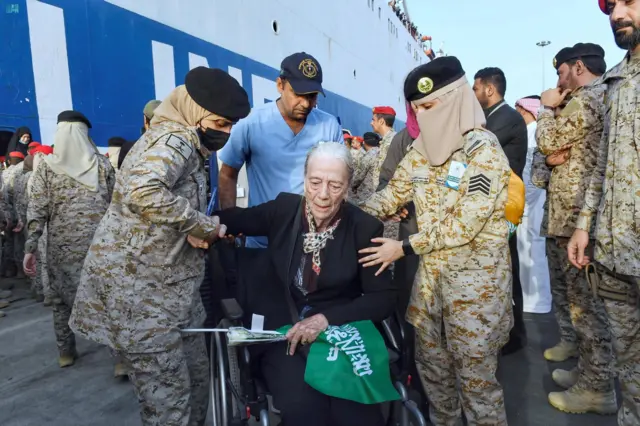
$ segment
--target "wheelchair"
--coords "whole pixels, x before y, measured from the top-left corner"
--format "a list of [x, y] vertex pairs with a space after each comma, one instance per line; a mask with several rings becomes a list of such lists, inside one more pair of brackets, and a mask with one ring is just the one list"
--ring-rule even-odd
[[[211, 388], [210, 395], [214, 426], [246, 426], [252, 418], [263, 426], [271, 426], [268, 394], [268, 390], [251, 358], [249, 348], [245, 346], [228, 347], [225, 334], [216, 333], [211, 337], [209, 350], [210, 360]], [[377, 325], [388, 347], [391, 376], [394, 386], [402, 398], [398, 401], [382, 404], [387, 422], [387, 426], [426, 426], [427, 422], [416, 404], [410, 397], [408, 389], [412, 378], [408, 373], [408, 355], [404, 350], [405, 335], [397, 314]], [[245, 314], [236, 299], [223, 299], [220, 303], [223, 316], [217, 328], [227, 328], [235, 326], [243, 326], [242, 321]]]

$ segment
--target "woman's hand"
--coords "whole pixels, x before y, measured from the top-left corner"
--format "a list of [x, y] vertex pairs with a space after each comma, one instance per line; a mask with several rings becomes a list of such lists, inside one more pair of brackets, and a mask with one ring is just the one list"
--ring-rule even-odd
[[359, 250], [359, 254], [371, 254], [358, 260], [365, 267], [369, 267], [381, 264], [382, 265], [375, 274], [377, 276], [382, 273], [385, 269], [395, 261], [403, 257], [404, 253], [402, 246], [402, 241], [385, 238], [375, 238], [371, 240], [374, 243], [380, 243], [381, 245], [377, 247], [371, 247]]
[[305, 344], [314, 342], [320, 333], [327, 329], [328, 325], [328, 321], [323, 314], [316, 314], [297, 323], [287, 332], [286, 337], [290, 344], [289, 347], [289, 355], [294, 356], [298, 343]]

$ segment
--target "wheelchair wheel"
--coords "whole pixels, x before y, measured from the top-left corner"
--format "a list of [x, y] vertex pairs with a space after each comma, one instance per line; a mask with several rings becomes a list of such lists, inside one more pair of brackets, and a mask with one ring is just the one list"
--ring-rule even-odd
[[[216, 365], [211, 367], [218, 369], [217, 385], [218, 395], [220, 420], [222, 425], [242, 424], [246, 419], [243, 402], [237, 397], [242, 396], [240, 373], [238, 355], [238, 349], [227, 345], [225, 337], [216, 333], [216, 354], [215, 359]], [[219, 324], [219, 328], [228, 328], [233, 325], [224, 318]]]

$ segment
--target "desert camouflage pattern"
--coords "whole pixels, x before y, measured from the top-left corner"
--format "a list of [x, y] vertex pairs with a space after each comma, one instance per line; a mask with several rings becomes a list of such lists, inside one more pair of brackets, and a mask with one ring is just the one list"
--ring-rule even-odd
[[605, 86], [597, 80], [593, 84], [578, 88], [572, 94], [572, 98], [564, 108], [557, 113], [546, 109], [539, 114], [536, 136], [539, 150], [546, 156], [553, 154], [564, 148], [570, 148], [570, 158], [563, 164], [553, 167], [547, 190], [548, 201], [548, 231], [551, 236], [572, 237], [579, 211], [583, 205], [587, 185], [596, 164], [597, 149], [603, 129], [603, 109], [602, 104]]
[[12, 218], [11, 210], [9, 205], [6, 201], [4, 197], [4, 169], [0, 174], [0, 195], [0, 210], [0, 218], [2, 222], [0, 226], [4, 226], [5, 221]]
[[390, 130], [387, 134], [383, 136], [378, 147], [379, 151], [376, 163], [373, 170], [372, 177], [376, 190], [380, 182], [379, 181], [380, 173], [382, 165], [387, 156], [392, 141], [397, 132]]
[[[462, 371], [446, 370], [447, 380], [455, 382], [457, 372], [463, 389], [477, 386], [473, 382], [482, 383], [486, 397], [495, 398], [490, 409], [492, 413], [478, 413], [478, 417], [493, 416], [501, 419], [505, 415], [501, 388], [495, 378], [495, 371], [478, 364], [481, 359], [494, 358], [507, 341], [513, 323], [511, 285], [511, 263], [508, 245], [508, 226], [504, 214], [510, 170], [508, 161], [494, 135], [484, 130], [475, 130], [466, 134], [463, 149], [456, 151], [446, 163], [439, 167], [431, 167], [425, 158], [414, 149], [410, 150], [398, 166], [393, 178], [387, 187], [373, 196], [362, 208], [376, 217], [386, 217], [411, 201], [415, 202], [419, 232], [409, 237], [412, 247], [420, 259], [406, 318], [415, 328], [421, 343], [415, 357], [420, 364], [433, 363], [432, 354], [445, 348], [449, 357], [460, 360], [470, 366], [469, 374], [461, 375]], [[450, 168], [453, 160], [467, 165], [457, 190], [447, 185]], [[474, 411], [478, 405], [489, 409], [482, 401], [462, 398], [465, 413]], [[425, 375], [421, 380], [426, 384], [430, 379]], [[430, 394], [437, 399], [446, 396]], [[440, 379], [441, 386], [449, 385]]]
[[595, 259], [608, 268], [622, 274], [640, 277], [640, 172], [640, 145], [636, 131], [640, 122], [640, 111], [637, 94], [640, 89], [640, 59], [627, 56], [623, 61], [605, 74], [602, 81], [608, 86], [604, 100], [605, 115], [604, 122], [604, 130], [597, 151], [597, 164], [593, 172], [585, 197], [584, 205], [575, 226], [586, 231], [590, 230], [596, 217], [595, 232], [596, 245]]
[[[536, 148], [533, 153], [531, 171], [531, 176], [530, 178], [533, 185], [542, 189], [547, 189], [551, 175], [551, 168], [546, 163], [546, 156], [543, 154]], [[543, 216], [540, 228], [540, 235], [546, 237], [548, 236], [548, 206], [549, 198], [545, 196], [545, 202], [543, 208]]]
[[11, 228], [5, 230], [4, 245], [2, 255], [4, 267], [11, 269], [20, 268], [22, 264], [22, 260], [16, 263], [16, 256], [18, 251], [23, 255], [24, 240], [11, 231], [17, 225], [17, 219], [14, 206], [13, 193], [14, 185], [16, 177], [22, 174], [24, 165], [22, 162], [16, 165], [13, 165], [2, 171], [2, 178], [3, 182], [2, 189], [2, 197], [6, 211], [6, 216], [10, 218], [12, 224]]
[[180, 346], [167, 348], [165, 352], [153, 353], [126, 353], [122, 354], [124, 364], [129, 368], [131, 380], [141, 406], [142, 426], [172, 425], [179, 426], [204, 426], [207, 413], [209, 390], [208, 382], [209, 368], [204, 336], [203, 334], [191, 334], [185, 336]]
[[371, 148], [362, 155], [355, 168], [349, 195], [349, 199], [352, 203], [357, 204], [364, 202], [374, 193], [377, 187], [377, 182], [374, 182], [374, 169], [378, 159], [379, 152], [379, 148]]
[[51, 290], [53, 297], [54, 326], [59, 350], [63, 354], [72, 354], [75, 350], [75, 338], [68, 324], [85, 257], [89, 249], [94, 233], [110, 202], [114, 181], [114, 171], [106, 157], [99, 155], [99, 189], [94, 192], [67, 175], [54, 173], [45, 161], [41, 162], [33, 173], [30, 182], [30, 196], [27, 212], [27, 222], [28, 236], [24, 252], [35, 253], [38, 248], [38, 243], [46, 226], [48, 230], [47, 240], [48, 246], [47, 256]]
[[[431, 423], [436, 426], [456, 426], [460, 424], [461, 412], [463, 408], [468, 425], [488, 425], [506, 426], [507, 422], [502, 388], [496, 378], [496, 373], [498, 365], [498, 358], [497, 354], [471, 358], [465, 357], [459, 358], [454, 356], [447, 350], [446, 345], [439, 347], [432, 347], [429, 342], [423, 341], [422, 336], [417, 332], [416, 337], [416, 353], [417, 369], [430, 402], [429, 414]], [[459, 386], [453, 370], [460, 376]], [[442, 336], [444, 343], [446, 337]]]
[[[212, 218], [205, 215], [207, 204], [207, 189], [204, 160], [209, 154], [200, 144], [195, 128], [186, 128], [176, 123], [164, 122], [149, 129], [129, 152], [116, 178], [113, 200], [96, 233], [87, 257], [70, 325], [78, 334], [114, 349], [131, 364], [133, 381], [141, 401], [141, 413], [144, 425], [167, 424], [186, 425], [197, 424], [189, 416], [190, 410], [194, 419], [199, 418], [206, 408], [206, 399], [197, 390], [191, 391], [191, 386], [205, 386], [208, 382], [207, 357], [201, 345], [196, 353], [190, 349], [190, 336], [183, 337], [180, 329], [201, 327], [206, 317], [199, 290], [204, 274], [204, 252], [189, 246], [186, 235], [208, 238], [218, 231]], [[170, 419], [166, 423], [156, 419]]]
[[[27, 230], [26, 226], [27, 220], [28, 192], [28, 183], [33, 171], [26, 171], [21, 174], [17, 175], [14, 180], [13, 199], [14, 214], [16, 218], [16, 222], [24, 224], [21, 233], [14, 233], [14, 259], [19, 268], [24, 258], [24, 247], [27, 235]], [[41, 281], [36, 273], [36, 277], [30, 279], [32, 292], [36, 294], [43, 294]]]
[[[547, 255], [550, 269], [553, 306], [560, 330], [561, 340], [578, 345], [579, 354], [578, 371], [580, 375], [576, 387], [595, 392], [608, 392], [612, 390], [613, 380], [615, 376], [611, 333], [607, 317], [602, 299], [594, 297], [587, 281], [584, 271], [579, 270], [570, 264], [567, 252], [568, 238], [547, 238]], [[590, 251], [587, 255], [592, 256], [593, 241], [589, 246]]]

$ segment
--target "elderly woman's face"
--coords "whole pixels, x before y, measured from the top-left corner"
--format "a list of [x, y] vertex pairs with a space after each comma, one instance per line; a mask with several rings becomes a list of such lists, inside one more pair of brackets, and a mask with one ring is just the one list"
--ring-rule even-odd
[[315, 157], [310, 160], [305, 178], [305, 196], [315, 220], [318, 225], [332, 218], [337, 212], [341, 204], [346, 198], [348, 187], [348, 170], [346, 165], [343, 160], [331, 158]]

